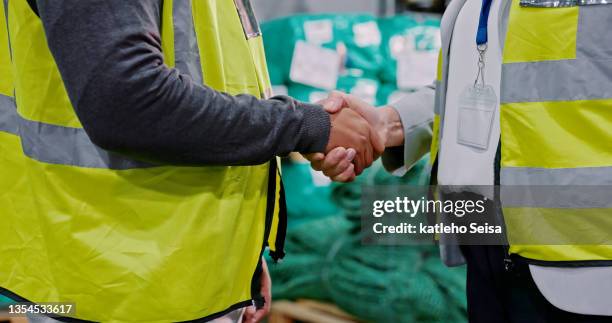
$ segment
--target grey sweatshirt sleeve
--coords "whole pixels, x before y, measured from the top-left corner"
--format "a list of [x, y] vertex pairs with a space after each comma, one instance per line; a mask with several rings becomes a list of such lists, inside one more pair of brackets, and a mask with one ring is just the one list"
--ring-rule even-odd
[[231, 96], [193, 82], [190, 78], [164, 65], [159, 31], [161, 6], [161, 0], [38, 0], [37, 5], [51, 51], [58, 66], [71, 102], [84, 129], [95, 144], [105, 149], [159, 164], [184, 165], [247, 165], [263, 163], [278, 155], [284, 155], [294, 151], [306, 153], [323, 151], [327, 144], [330, 128], [330, 117], [320, 106], [302, 103], [288, 97], [277, 97], [267, 100], [260, 100], [248, 95]]
[[408, 170], [427, 153], [429, 152], [432, 138], [432, 129], [434, 113], [434, 106], [435, 88], [433, 85], [421, 88], [415, 92], [411, 93], [407, 95], [399, 101], [390, 105], [398, 111], [404, 130], [404, 145], [399, 147], [394, 147], [386, 150], [381, 158], [384, 166], [389, 172], [393, 172], [403, 167]]

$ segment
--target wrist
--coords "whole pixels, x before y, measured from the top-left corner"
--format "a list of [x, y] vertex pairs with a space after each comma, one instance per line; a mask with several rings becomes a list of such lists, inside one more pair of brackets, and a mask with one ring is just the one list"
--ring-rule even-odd
[[385, 142], [385, 147], [394, 147], [403, 145], [404, 139], [404, 130], [402, 124], [401, 119], [397, 111], [392, 106], [386, 106], [379, 108], [383, 125], [383, 139]]
[[294, 150], [301, 153], [311, 153], [324, 152], [330, 140], [331, 130], [331, 121], [330, 114], [325, 111], [321, 106], [299, 102], [298, 105], [298, 110], [302, 115], [302, 123], [297, 144]]

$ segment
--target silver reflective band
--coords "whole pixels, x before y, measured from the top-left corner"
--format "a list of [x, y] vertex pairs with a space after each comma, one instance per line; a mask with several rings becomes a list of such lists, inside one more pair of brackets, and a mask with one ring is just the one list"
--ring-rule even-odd
[[568, 7], [574, 6], [578, 5], [576, 0], [520, 0], [520, 6], [525, 7], [551, 8]]
[[534, 168], [512, 167], [501, 167], [500, 180], [502, 185], [599, 185], [612, 186], [612, 167], [597, 167], [575, 168]]
[[502, 65], [502, 88], [501, 103], [529, 102], [593, 100], [612, 98], [612, 81], [610, 77], [612, 73], [612, 65], [609, 60], [612, 55], [612, 44], [609, 40], [609, 20], [612, 15], [612, 5], [596, 7], [592, 6], [579, 8], [579, 13], [576, 40], [576, 58], [564, 60], [545, 60], [534, 62], [507, 63]]
[[[612, 40], [610, 37], [610, 28], [612, 13], [612, 5], [604, 6], [591, 6], [579, 8], [579, 12], [576, 43], [576, 60], [591, 60], [595, 65], [610, 64], [610, 59], [612, 56]], [[608, 79], [608, 83], [612, 82]]]
[[84, 130], [77, 128], [71, 128], [47, 124], [32, 121], [19, 118], [19, 134], [21, 138], [23, 151], [25, 155], [40, 162], [90, 168], [100, 168], [118, 170], [122, 170], [138, 168], [151, 167], [152, 165], [126, 158], [118, 154], [106, 151], [93, 144]]
[[442, 89], [442, 84], [443, 82], [439, 80], [435, 81], [436, 92], [434, 104], [434, 113], [438, 115], [441, 115], [443, 94]]
[[[502, 80], [501, 103], [560, 101], [591, 100], [612, 98], [612, 83], [609, 78], [612, 73], [612, 64], [606, 60], [597, 60], [578, 59], [574, 60], [544, 61], [524, 63], [511, 63], [502, 65]], [[571, 80], [566, 78], [572, 76]]]
[[612, 3], [608, 0], [521, 0], [519, 4], [523, 7], [551, 8], [569, 7], [576, 6], [583, 6], [592, 5], [607, 4]]
[[520, 186], [506, 185], [500, 187], [501, 199], [503, 207], [528, 207], [532, 208], [581, 209], [612, 209], [612, 186], [574, 185], [546, 185]]
[[203, 84], [203, 80], [200, 57], [192, 11], [191, 0], [173, 0], [173, 11], [175, 54], [175, 67], [183, 74], [189, 75], [196, 84]]
[[30, 158], [44, 163], [75, 166], [89, 168], [98, 168], [118, 170], [152, 167], [155, 165], [129, 159], [122, 156], [102, 149], [93, 144], [83, 129], [65, 127], [27, 120], [19, 116], [15, 108], [15, 101], [9, 97], [0, 95], [0, 131], [6, 132], [17, 135], [21, 138], [23, 153]]
[[16, 135], [18, 134], [18, 125], [15, 101], [12, 97], [5, 96], [0, 94], [0, 132], [4, 132]]

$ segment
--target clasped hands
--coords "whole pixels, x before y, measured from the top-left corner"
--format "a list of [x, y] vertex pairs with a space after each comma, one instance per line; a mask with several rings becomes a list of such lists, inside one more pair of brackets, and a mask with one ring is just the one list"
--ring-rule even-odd
[[391, 107], [384, 107], [376, 108], [352, 95], [339, 92], [332, 92], [327, 99], [319, 102], [331, 116], [331, 129], [328, 144], [324, 153], [309, 154], [305, 156], [311, 163], [313, 169], [321, 171], [333, 181], [342, 182], [348, 182], [352, 181], [381, 156], [386, 147], [392, 147], [402, 145], [404, 136], [400, 118], [395, 109]]

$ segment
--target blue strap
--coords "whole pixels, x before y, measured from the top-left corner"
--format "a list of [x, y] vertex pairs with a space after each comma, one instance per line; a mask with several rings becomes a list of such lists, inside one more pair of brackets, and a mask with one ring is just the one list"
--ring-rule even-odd
[[482, 5], [478, 27], [477, 33], [476, 40], [477, 45], [482, 45], [488, 43], [488, 19], [492, 2], [494, 0], [482, 0]]

